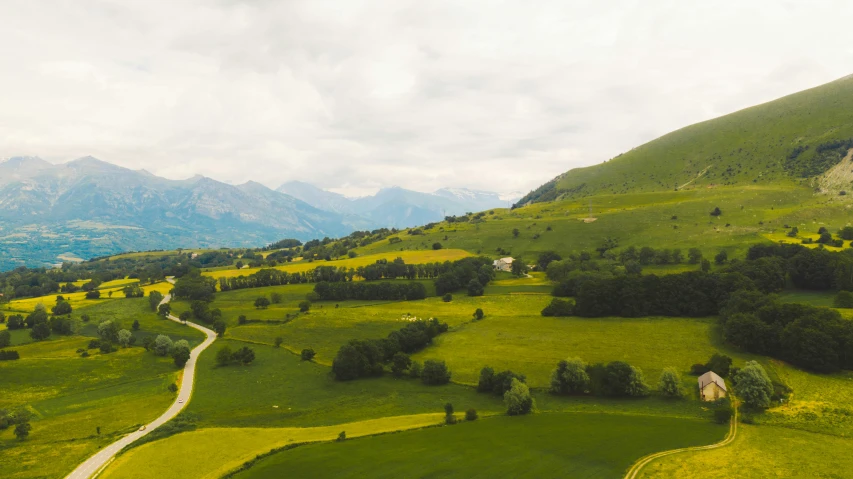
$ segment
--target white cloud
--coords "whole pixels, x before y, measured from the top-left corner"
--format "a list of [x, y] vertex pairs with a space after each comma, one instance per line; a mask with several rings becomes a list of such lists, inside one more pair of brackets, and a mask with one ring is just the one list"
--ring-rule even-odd
[[0, 156], [28, 154], [59, 162], [86, 155], [173, 178], [202, 174], [234, 184], [253, 179], [273, 187], [286, 180], [298, 179], [357, 196], [391, 184], [428, 192], [447, 185], [508, 192], [527, 190], [570, 168], [598, 163], [668, 131], [845, 76], [853, 60], [853, 30], [847, 25], [853, 9], [848, 2], [720, 2], [709, 4], [669, 1], [568, 2], [412, 1], [353, 2], [349, 1], [97, 1], [61, 2], [8, 0], [0, 3], [4, 37], [0, 48]]

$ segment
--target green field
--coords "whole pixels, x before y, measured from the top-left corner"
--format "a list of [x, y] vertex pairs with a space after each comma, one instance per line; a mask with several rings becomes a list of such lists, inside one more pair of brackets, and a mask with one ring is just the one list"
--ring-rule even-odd
[[647, 466], [639, 477], [646, 479], [666, 479], [675, 477], [686, 479], [730, 478], [761, 479], [770, 477], [799, 478], [847, 478], [853, 470], [853, 457], [848, 453], [853, 445], [852, 439], [812, 433], [780, 427], [742, 425], [735, 442], [726, 447], [709, 451], [682, 453], [656, 460]]
[[527, 417], [496, 417], [461, 423], [454, 426], [421, 430], [335, 443], [308, 445], [279, 453], [257, 462], [255, 466], [235, 477], [242, 478], [271, 478], [287, 476], [356, 477], [395, 478], [400, 477], [556, 477], [619, 478], [634, 460], [651, 452], [679, 447], [712, 443], [722, 439], [726, 428], [703, 421], [655, 417], [594, 414], [539, 414]]
[[301, 361], [299, 357], [285, 350], [263, 345], [253, 345], [257, 358], [250, 366], [215, 367], [215, 353], [221, 344], [229, 344], [233, 349], [245, 345], [239, 341], [221, 340], [200, 356], [194, 396], [186, 411], [198, 414], [202, 426], [229, 427], [290, 427], [325, 426], [368, 419], [436, 412], [441, 412], [445, 403], [449, 401], [462, 407], [497, 412], [504, 408], [501, 399], [479, 394], [470, 388], [454, 385], [426, 387], [416, 380], [387, 377], [345, 382], [334, 381], [328, 367], [312, 362]]
[[[152, 477], [171, 478], [218, 478], [260, 454], [295, 443], [334, 440], [342, 430], [351, 438], [367, 435], [433, 426], [443, 422], [443, 414], [433, 414], [392, 417], [322, 427], [304, 428], [208, 428], [184, 433], [141, 446], [131, 454], [122, 455], [104, 471], [102, 478], [127, 479]], [[208, 454], [212, 450], [219, 451], [214, 455]]]
[[[6, 478], [61, 477], [98, 449], [160, 415], [168, 406], [175, 396], [167, 390], [167, 385], [176, 381], [177, 373], [171, 359], [157, 357], [141, 348], [123, 349], [107, 355], [96, 353], [87, 358], [80, 358], [75, 349], [85, 348], [90, 338], [69, 337], [16, 347], [22, 358], [17, 361], [0, 362], [0, 408], [10, 409], [25, 405], [34, 415], [30, 438], [23, 442], [16, 440], [11, 429], [0, 432], [0, 469]], [[97, 436], [96, 427], [101, 427], [101, 434]]]
[[[122, 349], [108, 355], [90, 349], [91, 356], [83, 359], [76, 351], [87, 346], [99, 321], [103, 319], [117, 320], [128, 330], [134, 320], [140, 321], [140, 330], [135, 333], [140, 339], [145, 335], [166, 334], [175, 339], [183, 338], [197, 344], [204, 336], [195, 330], [160, 318], [148, 310], [148, 298], [128, 299], [103, 300], [73, 312], [73, 318], [87, 313], [92, 319], [82, 327], [81, 333], [91, 336], [53, 336], [47, 341], [31, 342], [28, 329], [13, 331], [13, 340], [21, 360], [0, 362], [0, 409], [13, 409], [24, 405], [34, 414], [30, 439], [24, 442], [16, 441], [11, 429], [0, 431], [0, 471], [8, 478], [55, 477], [62, 476], [99, 448], [160, 415], [175, 397], [166, 387], [177, 380], [178, 373], [171, 358], [158, 357], [140, 347]], [[101, 435], [96, 434], [96, 427], [101, 427]]]
[[[407, 264], [418, 264], [451, 261], [470, 256], [468, 252], [457, 249], [441, 249], [443, 250], [402, 251], [372, 255], [364, 255], [354, 258], [338, 259], [330, 261], [321, 260], [313, 261], [306, 260], [283, 264], [275, 267], [275, 269], [292, 273], [309, 271], [321, 266], [329, 266], [351, 268], [373, 264], [378, 260], [386, 260], [391, 261], [398, 257], [402, 258]], [[248, 276], [263, 268], [246, 268], [242, 269], [230, 268], [215, 268], [203, 273], [214, 278], [227, 277]]]

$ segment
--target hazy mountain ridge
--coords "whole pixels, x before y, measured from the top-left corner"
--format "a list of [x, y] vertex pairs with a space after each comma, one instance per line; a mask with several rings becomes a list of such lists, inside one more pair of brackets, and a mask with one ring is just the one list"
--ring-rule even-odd
[[497, 193], [480, 191], [463, 188], [444, 188], [432, 193], [424, 193], [397, 187], [383, 188], [374, 195], [353, 199], [349, 199], [342, 195], [324, 190], [305, 182], [289, 182], [280, 186], [277, 191], [284, 192], [320, 209], [346, 214], [351, 219], [359, 219], [364, 223], [377, 227], [390, 227], [405, 228], [442, 220], [445, 216], [509, 206]]

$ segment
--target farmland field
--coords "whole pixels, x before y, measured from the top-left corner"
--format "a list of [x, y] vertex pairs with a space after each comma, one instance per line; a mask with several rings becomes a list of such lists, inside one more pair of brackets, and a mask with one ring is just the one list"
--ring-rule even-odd
[[596, 414], [539, 414], [527, 417], [496, 417], [461, 423], [455, 426], [404, 432], [337, 443], [308, 445], [281, 452], [260, 460], [251, 468], [235, 477], [243, 479], [275, 478], [287, 475], [306, 477], [321, 471], [330, 477], [375, 477], [379, 478], [408, 477], [555, 477], [617, 478], [636, 459], [651, 452], [685, 446], [706, 444], [718, 441], [725, 433], [724, 427], [701, 421], [669, 418]]
[[[439, 250], [407, 251], [391, 251], [380, 254], [371, 254], [351, 258], [328, 261], [321, 260], [313, 261], [301, 261], [279, 265], [274, 268], [292, 273], [309, 271], [321, 266], [327, 266], [353, 268], [369, 265], [383, 259], [391, 261], [398, 257], [402, 258], [407, 264], [418, 264], [451, 261], [470, 256], [469, 252], [458, 249], [443, 249]], [[241, 269], [231, 268], [229, 269], [217, 269], [205, 272], [204, 274], [215, 278], [226, 277], [234, 277], [253, 274], [262, 268], [247, 268]]]

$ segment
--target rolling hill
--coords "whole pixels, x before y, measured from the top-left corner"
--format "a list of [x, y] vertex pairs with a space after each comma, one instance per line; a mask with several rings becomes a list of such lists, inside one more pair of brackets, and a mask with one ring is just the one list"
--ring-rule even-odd
[[853, 167], [843, 175], [834, 175], [831, 182], [821, 182], [817, 179], [833, 166], [839, 164], [853, 142], [853, 79], [852, 75], [827, 84], [717, 118], [677, 130], [595, 166], [572, 169], [534, 190], [517, 202], [515, 206], [563, 198], [579, 198], [593, 195], [667, 191], [725, 186], [768, 185], [795, 185], [818, 186], [824, 191], [836, 193], [853, 189]]

